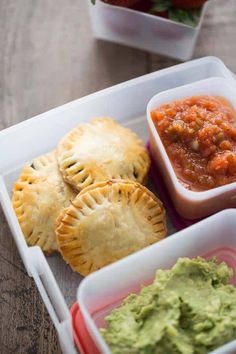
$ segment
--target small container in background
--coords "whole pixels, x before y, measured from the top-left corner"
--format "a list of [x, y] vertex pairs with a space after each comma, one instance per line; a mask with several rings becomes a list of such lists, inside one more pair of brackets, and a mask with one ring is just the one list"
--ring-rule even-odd
[[[98, 39], [106, 40], [136, 48], [145, 50], [149, 52], [156, 53], [184, 61], [191, 58], [202, 23], [206, 8], [208, 3], [203, 6], [198, 25], [193, 27], [164, 18], [147, 13], [138, 11], [131, 9], [107, 4], [100, 0], [97, 0], [95, 5], [90, 4], [90, 12], [94, 36]], [[87, 0], [89, 4], [91, 0]]]

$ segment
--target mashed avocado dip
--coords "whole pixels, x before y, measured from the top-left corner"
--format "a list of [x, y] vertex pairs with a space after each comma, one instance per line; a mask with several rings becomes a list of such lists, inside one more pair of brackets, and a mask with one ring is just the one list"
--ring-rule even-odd
[[157, 270], [154, 282], [150, 286], [144, 287], [138, 295], [133, 294], [126, 298], [120, 307], [116, 309], [106, 318], [107, 328], [100, 330], [113, 354], [198, 354], [207, 353], [220, 346], [236, 338], [236, 287], [227, 284], [233, 272], [225, 263], [217, 264], [215, 259], [207, 261], [201, 258], [192, 259], [180, 258], [171, 270]]

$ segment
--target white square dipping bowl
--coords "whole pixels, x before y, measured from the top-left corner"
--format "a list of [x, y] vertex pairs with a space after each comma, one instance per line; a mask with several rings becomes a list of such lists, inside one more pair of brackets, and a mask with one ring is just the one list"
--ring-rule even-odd
[[208, 79], [203, 80], [161, 92], [154, 96], [149, 102], [147, 106], [147, 118], [149, 130], [151, 151], [154, 158], [164, 179], [172, 200], [178, 213], [183, 217], [190, 219], [195, 219], [204, 217], [224, 209], [236, 207], [236, 182], [204, 191], [192, 191], [187, 189], [179, 182], [163, 144], [151, 117], [151, 111], [163, 104], [172, 102], [179, 99], [184, 99], [188, 97], [200, 95], [212, 95], [221, 96], [227, 99], [236, 110], [236, 83], [232, 80], [217, 77], [213, 77]]

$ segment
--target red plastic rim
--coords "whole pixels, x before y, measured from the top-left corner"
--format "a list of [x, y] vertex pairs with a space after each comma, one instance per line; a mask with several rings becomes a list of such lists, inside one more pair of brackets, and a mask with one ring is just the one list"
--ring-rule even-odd
[[81, 312], [78, 303], [75, 303], [71, 308], [72, 324], [74, 341], [81, 354], [101, 354], [101, 353], [97, 348], [87, 329]]

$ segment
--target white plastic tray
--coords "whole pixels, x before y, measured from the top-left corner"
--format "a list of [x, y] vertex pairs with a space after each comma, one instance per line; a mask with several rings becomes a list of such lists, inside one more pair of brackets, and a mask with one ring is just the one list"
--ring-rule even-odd
[[[71, 328], [71, 320], [69, 308], [76, 300], [76, 291], [81, 280], [80, 276], [72, 272], [59, 255], [54, 255], [46, 259], [40, 248], [27, 246], [11, 204], [11, 195], [12, 185], [18, 176], [23, 165], [38, 156], [55, 148], [60, 138], [68, 131], [82, 121], [87, 121], [94, 116], [105, 115], [112, 116], [122, 123], [134, 129], [145, 142], [148, 138], [145, 115], [147, 102], [157, 92], [202, 79], [214, 76], [223, 77], [234, 80], [231, 73], [219, 59], [212, 57], [206, 57], [146, 75], [101, 91], [72, 102], [35, 117], [0, 132], [0, 201], [14, 238], [25, 266], [29, 275], [33, 277], [48, 311], [57, 330], [63, 353], [72, 354], [76, 352], [72, 339]], [[174, 231], [169, 224], [169, 234]]]

